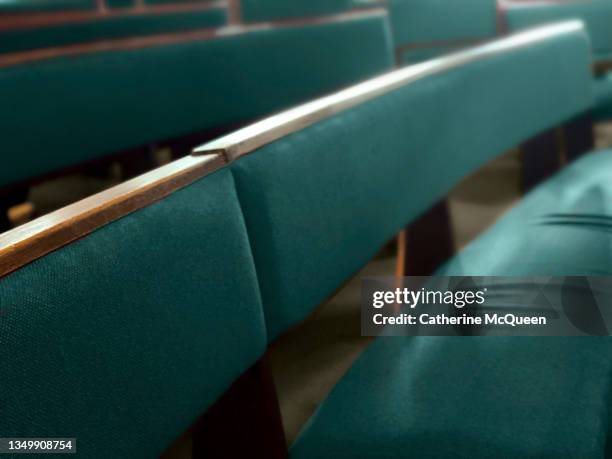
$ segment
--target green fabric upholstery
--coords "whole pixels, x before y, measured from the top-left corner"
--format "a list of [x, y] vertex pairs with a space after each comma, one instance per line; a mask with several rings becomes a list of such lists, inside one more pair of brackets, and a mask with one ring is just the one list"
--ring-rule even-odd
[[67, 23], [59, 25], [22, 29], [0, 30], [0, 53], [16, 52], [42, 48], [84, 43], [112, 39], [125, 38], [202, 29], [225, 25], [227, 21], [225, 9], [213, 9], [211, 10], [167, 13], [151, 15], [152, 14], [133, 15], [121, 17], [103, 17], [87, 21]]
[[[366, 351], [321, 406], [292, 449], [291, 459], [322, 458], [445, 457], [486, 458], [492, 456], [510, 458], [594, 458], [609, 457], [612, 387], [612, 341], [607, 337], [596, 338], [406, 337], [380, 337]], [[531, 276], [612, 275], [611, 227], [612, 215], [612, 150], [586, 156], [540, 186], [489, 230], [440, 270], [438, 275]]]
[[608, 53], [612, 52], [612, 16], [612, 1], [591, 1], [587, 2], [575, 1], [566, 3], [525, 5], [513, 6], [505, 11], [506, 22], [510, 31], [536, 26], [545, 23], [556, 22], [575, 18], [583, 20], [591, 38], [594, 53]]
[[449, 41], [483, 39], [494, 37], [497, 33], [496, 10], [496, 0], [466, 0], [458, 1], [436, 0], [389, 0], [390, 14], [395, 46], [417, 43], [426, 43], [438, 41]]
[[259, 22], [299, 17], [322, 16], [339, 13], [349, 10], [353, 5], [352, 0], [293, 0], [289, 1], [285, 0], [241, 0], [241, 7], [242, 17], [245, 22]]
[[612, 119], [612, 72], [605, 75], [594, 79], [594, 90], [595, 101], [593, 114], [596, 119], [603, 120]]
[[7, 437], [76, 437], [79, 458], [156, 458], [197, 419], [265, 350], [265, 331], [255, 271], [230, 171], [225, 168], [152, 205], [127, 216], [28, 265], [0, 280], [0, 334], [1, 338], [0, 432]]
[[538, 339], [534, 338], [452, 337], [387, 337], [378, 339], [365, 352], [325, 400], [291, 449], [290, 459], [448, 458], [484, 459], [493, 457], [554, 459], [563, 458], [605, 458], [607, 418], [605, 400], [609, 387], [611, 365], [609, 340], [602, 338], [579, 339], [573, 338]]
[[[183, 4], [187, 3], [202, 4], [210, 3], [210, 0], [144, 0], [144, 3], [148, 5], [158, 5], [162, 4], [166, 5], [175, 4]], [[120, 0], [116, 0], [114, 1], [118, 1]]]
[[479, 61], [420, 80], [372, 101], [362, 104], [281, 139], [235, 161], [232, 166], [252, 245], [262, 292], [269, 337], [273, 339], [289, 327], [301, 320], [354, 273], [403, 227], [443, 196], [461, 179], [491, 158], [543, 130], [586, 110], [592, 102], [588, 37], [583, 33], [571, 33], [528, 47]]
[[204, 130], [235, 125], [337, 89], [392, 68], [393, 60], [387, 21], [384, 16], [370, 16], [324, 24], [260, 30], [208, 40], [200, 40], [131, 50], [107, 51], [73, 57], [58, 58], [6, 68], [0, 72], [0, 108], [3, 163], [0, 174], [0, 186], [34, 177], [115, 152], [160, 140], [177, 137]]
[[0, 14], [27, 13], [62, 11], [95, 10], [96, 6], [95, 0], [5, 0], [0, 3]]
[[125, 8], [132, 7], [135, 5], [134, 0], [105, 0], [107, 7], [112, 9], [119, 8]]
[[[443, 269], [441, 273], [483, 273], [487, 275], [523, 276], [532, 275], [612, 275], [612, 256], [608, 226], [612, 193], [612, 150], [588, 155], [565, 169], [526, 197], [519, 206], [512, 210], [487, 232], [464, 250]], [[585, 221], [579, 214], [593, 216]]]

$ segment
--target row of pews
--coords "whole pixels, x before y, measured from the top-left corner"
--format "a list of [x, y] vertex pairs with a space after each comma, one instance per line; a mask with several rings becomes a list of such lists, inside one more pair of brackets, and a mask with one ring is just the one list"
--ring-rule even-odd
[[[378, 337], [339, 382], [292, 445], [287, 445], [266, 355], [269, 346], [300, 323], [401, 231], [401, 274], [505, 276], [611, 275], [608, 198], [611, 191], [612, 151], [592, 152], [592, 120], [606, 109], [600, 92], [607, 58], [597, 24], [612, 2], [596, 0], [579, 9], [547, 1], [551, 16], [523, 19], [543, 4], [503, 6], [487, 1], [410, 0], [384, 2], [311, 1], [298, 13], [285, 2], [242, 1], [240, 8], [254, 23], [226, 26], [231, 4], [196, 2], [183, 9], [187, 19], [223, 11], [221, 20], [179, 31], [157, 21], [174, 9], [143, 3], [116, 13], [109, 1], [93, 22], [107, 24], [88, 38], [74, 39], [70, 27], [56, 36], [70, 37], [44, 48], [47, 24], [12, 28], [7, 18], [27, 13], [0, 9], [0, 31], [31, 31], [33, 46], [0, 54], [0, 129], [4, 166], [0, 171], [2, 210], [22, 202], [29, 186], [54, 176], [109, 160], [137, 163], [122, 183], [0, 234], [0, 432], [2, 437], [77, 437], [77, 455], [86, 458], [157, 458], [188, 429], [192, 430], [194, 458], [263, 457], [267, 458], [498, 457], [596, 458], [610, 455], [612, 349], [608, 338]], [[456, 184], [499, 155], [522, 145], [525, 199], [460, 254], [453, 254], [445, 197]], [[162, 166], [151, 161], [153, 149], [170, 148], [172, 159]], [[156, 18], [145, 30], [116, 24], [141, 17]], [[446, 8], [448, 24], [436, 27], [430, 7]], [[70, 1], [59, 8], [88, 11], [84, 4]], [[4, 216], [4, 231], [13, 224]]]

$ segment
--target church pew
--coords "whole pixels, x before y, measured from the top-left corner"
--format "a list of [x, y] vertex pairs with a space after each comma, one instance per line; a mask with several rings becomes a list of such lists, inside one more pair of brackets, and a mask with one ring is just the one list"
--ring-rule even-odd
[[[570, 53], [589, 44], [584, 30], [576, 22], [530, 32], [441, 60], [427, 62], [399, 70], [269, 118], [197, 148], [195, 154], [220, 153], [230, 158], [257, 262], [268, 321], [268, 331], [272, 339], [297, 322], [335, 290], [341, 282], [359, 269], [386, 241], [447, 193], [458, 181], [496, 155], [545, 129], [563, 122], [591, 105], [591, 86], [584, 84], [588, 69], [588, 54]], [[559, 69], [559, 77], [549, 83], [549, 74]], [[570, 58], [559, 59], [567, 49]], [[513, 93], [521, 91], [525, 97], [517, 98]], [[535, 43], [529, 48], [522, 41]], [[542, 64], [530, 66], [540, 58]], [[575, 91], [566, 90], [574, 84]]]
[[282, 0], [239, 0], [241, 18], [245, 23], [260, 22], [293, 18], [301, 18], [342, 13], [348, 11], [354, 7], [353, 0], [294, 0], [290, 1]]
[[398, 64], [405, 64], [423, 61], [457, 49], [478, 43], [496, 36], [498, 32], [498, 13], [496, 0], [466, 0], [459, 2], [440, 0], [388, 0], [388, 5], [397, 57]]
[[387, 17], [381, 13], [360, 13], [338, 18], [332, 17], [297, 26], [283, 25], [275, 27], [240, 27], [142, 38], [0, 56], [0, 113], [5, 121], [1, 125], [4, 165], [0, 174], [0, 188], [6, 192], [34, 181], [92, 161], [107, 159], [116, 153], [158, 144], [177, 142], [188, 150], [202, 140], [286, 107], [329, 92], [388, 70], [393, 64], [392, 48], [389, 42]]
[[6, 15], [31, 13], [77, 11], [94, 11], [97, 5], [96, 0], [11, 0], [0, 2], [0, 21]]
[[65, 18], [54, 17], [38, 18], [24, 18], [20, 21], [0, 22], [0, 53], [11, 53], [36, 49], [56, 47], [100, 41], [203, 29], [222, 26], [228, 23], [225, 4], [216, 2], [208, 4], [149, 8], [143, 10], [135, 9], [111, 11], [104, 14], [95, 13], [78, 15]]
[[505, 27], [510, 31], [514, 31], [537, 25], [575, 18], [583, 20], [590, 35], [593, 53], [594, 69], [597, 76], [594, 82], [594, 89], [596, 96], [593, 113], [596, 119], [610, 119], [612, 110], [612, 103], [610, 99], [612, 88], [609, 72], [612, 67], [612, 9], [612, 3], [608, 0], [600, 0], [580, 1], [574, 0], [566, 2], [539, 2], [532, 4], [511, 4], [504, 8], [503, 14]]
[[286, 458], [286, 447], [267, 365], [262, 359], [266, 346], [265, 328], [252, 254], [230, 171], [222, 157], [213, 155], [197, 158], [187, 157], [0, 235], [0, 361], [1, 433], [8, 437], [76, 438], [77, 458], [156, 458], [192, 426], [194, 458], [267, 457], [274, 459]]
[[[223, 153], [230, 161], [256, 264], [268, 334], [272, 340], [298, 323], [370, 259], [385, 242], [478, 167], [509, 148], [584, 111], [592, 104], [589, 41], [581, 22], [573, 21], [521, 33], [433, 61], [401, 69], [278, 115], [196, 149], [193, 154]], [[408, 457], [531, 457], [604, 457], [608, 443], [611, 347], [609, 338], [550, 338], [380, 337], [368, 348], [319, 408], [289, 452], [292, 459]], [[612, 151], [588, 155], [534, 192], [474, 249], [451, 261], [441, 275], [512, 275], [535, 276], [593, 274], [579, 248], [589, 247], [589, 253], [599, 261], [593, 268], [612, 273], [609, 254], [610, 231], [576, 234], [567, 246], [561, 234], [546, 240], [546, 229], [526, 223], [557, 210], [606, 212], [612, 166]], [[580, 172], [596, 168], [596, 176]]]

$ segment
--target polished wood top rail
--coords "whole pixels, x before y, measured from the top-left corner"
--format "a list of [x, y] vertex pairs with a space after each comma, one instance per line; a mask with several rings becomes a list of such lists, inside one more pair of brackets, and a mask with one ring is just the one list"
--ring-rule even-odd
[[464, 65], [476, 61], [548, 40], [561, 35], [578, 31], [586, 32], [581, 21], [574, 20], [547, 26], [531, 29], [501, 38], [479, 46], [390, 72], [333, 94], [296, 107], [272, 116], [198, 147], [193, 151], [193, 155], [209, 154], [214, 153], [223, 155], [229, 162], [256, 150], [280, 138], [307, 127], [350, 108], [376, 98], [431, 75], [438, 74]]
[[365, 11], [353, 11], [341, 14], [322, 17], [283, 20], [249, 25], [237, 25], [191, 31], [162, 34], [132, 38], [124, 38], [101, 41], [92, 43], [62, 46], [0, 55], [0, 68], [41, 60], [62, 57], [81, 55], [100, 52], [137, 49], [200, 40], [207, 40], [265, 30], [289, 27], [329, 24], [377, 16], [386, 16], [387, 12], [383, 9], [373, 9]]
[[5, 275], [71, 242], [84, 236], [109, 223], [162, 199], [172, 193], [221, 168], [225, 163], [222, 157], [215, 155], [208, 155], [200, 157], [189, 156], [178, 160], [104, 191], [34, 220], [0, 235], [0, 277]]

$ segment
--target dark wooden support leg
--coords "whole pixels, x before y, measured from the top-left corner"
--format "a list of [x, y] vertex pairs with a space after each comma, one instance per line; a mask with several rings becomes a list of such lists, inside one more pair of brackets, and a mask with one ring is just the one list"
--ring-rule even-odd
[[8, 210], [12, 207], [26, 201], [28, 196], [28, 188], [23, 189], [18, 189], [0, 194], [0, 233], [7, 231], [12, 228], [12, 224], [9, 219], [8, 214]]
[[404, 276], [427, 276], [432, 274], [446, 261], [454, 254], [454, 242], [451, 221], [447, 201], [445, 199], [440, 201], [399, 235], [398, 248], [398, 260], [403, 266], [399, 265], [397, 273]]
[[140, 148], [130, 152], [121, 160], [122, 174], [123, 180], [127, 180], [152, 170], [156, 167], [155, 159], [154, 158], [152, 148], [148, 147]]
[[560, 159], [558, 133], [555, 129], [541, 134], [528, 141], [521, 147], [522, 153], [522, 186], [523, 192], [527, 192], [544, 180], [555, 173], [559, 169]]
[[275, 386], [267, 360], [264, 357], [239, 378], [231, 387], [196, 423], [193, 428], [193, 459], [251, 458], [283, 459], [288, 456], [287, 448]]
[[565, 156], [565, 162], [569, 163], [586, 153], [594, 149], [594, 127], [592, 114], [589, 112], [568, 122], [564, 126]]

